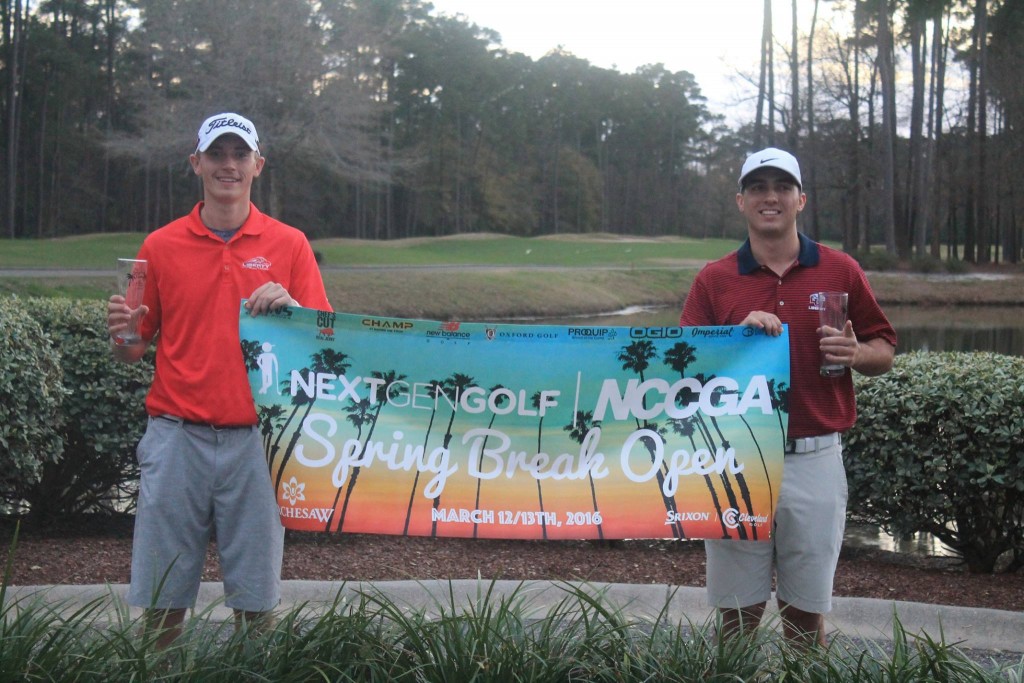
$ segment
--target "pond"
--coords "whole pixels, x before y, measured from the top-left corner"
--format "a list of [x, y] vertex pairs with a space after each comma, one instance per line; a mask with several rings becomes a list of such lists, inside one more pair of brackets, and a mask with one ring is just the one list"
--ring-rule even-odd
[[[1008, 355], [1024, 356], [1024, 308], [999, 306], [947, 307], [886, 306], [885, 311], [896, 328], [899, 339], [898, 352], [921, 351], [991, 351]], [[556, 324], [633, 326], [640, 327], [673, 326], [678, 324], [679, 311], [673, 308], [648, 308], [636, 306], [608, 314], [546, 320], [529, 320], [535, 323]]]

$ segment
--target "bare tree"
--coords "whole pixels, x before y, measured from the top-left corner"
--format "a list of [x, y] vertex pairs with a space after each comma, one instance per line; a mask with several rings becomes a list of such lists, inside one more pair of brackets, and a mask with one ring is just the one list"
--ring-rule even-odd
[[889, 0], [876, 0], [877, 24], [878, 69], [881, 83], [882, 97], [882, 120], [878, 143], [880, 147], [882, 190], [880, 194], [881, 219], [887, 252], [897, 254], [895, 208], [895, 72]]
[[[761, 42], [760, 66], [754, 137], [754, 148], [763, 147], [766, 136], [769, 144], [774, 144], [774, 105], [773, 62], [772, 58], [773, 49], [772, 9], [771, 0], [764, 0], [763, 9], [763, 24]], [[768, 135], [765, 135], [764, 115], [766, 105], [768, 110]]]
[[975, 165], [976, 173], [972, 176], [976, 186], [977, 263], [989, 263], [992, 259], [987, 196], [988, 191], [986, 154], [988, 125], [987, 116], [988, 101], [987, 94], [987, 73], [988, 17], [987, 0], [976, 0], [974, 16], [974, 43], [973, 47], [976, 78], [972, 78], [972, 87], [977, 89], [973, 98], [976, 105], [977, 121], [975, 151]]
[[787, 131], [787, 142], [789, 149], [793, 154], [797, 154], [800, 129], [800, 108], [799, 85], [800, 66], [799, 59], [799, 41], [797, 0], [791, 0], [791, 35], [790, 58], [790, 119]]
[[7, 47], [7, 68], [6, 147], [6, 210], [5, 215], [8, 225], [8, 234], [12, 238], [17, 236], [16, 226], [18, 197], [18, 170], [19, 138], [18, 131], [21, 115], [22, 65], [24, 61], [24, 25], [29, 12], [30, 0], [26, 0], [23, 12], [21, 0], [14, 0], [13, 6], [8, 5], [4, 18], [4, 36]]
[[817, 183], [817, 145], [815, 123], [814, 96], [815, 92], [813, 71], [814, 57], [814, 42], [819, 6], [819, 0], [815, 0], [813, 13], [809, 30], [807, 44], [806, 96], [807, 114], [807, 129], [808, 147], [813, 151], [809, 158], [805, 158], [804, 162], [807, 169], [807, 179], [806, 183], [810, 206], [810, 236], [816, 240], [820, 238], [819, 214], [819, 195]]

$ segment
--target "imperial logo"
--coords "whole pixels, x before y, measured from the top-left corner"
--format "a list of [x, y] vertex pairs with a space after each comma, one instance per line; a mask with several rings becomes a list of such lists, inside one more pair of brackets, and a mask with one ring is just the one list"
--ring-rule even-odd
[[262, 271], [267, 271], [271, 268], [271, 263], [267, 258], [260, 256], [248, 260], [243, 263], [243, 268]]

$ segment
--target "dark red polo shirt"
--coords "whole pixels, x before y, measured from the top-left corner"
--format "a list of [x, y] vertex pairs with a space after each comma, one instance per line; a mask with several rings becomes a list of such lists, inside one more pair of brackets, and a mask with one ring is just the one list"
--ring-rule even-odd
[[895, 331], [878, 304], [858, 263], [845, 253], [819, 244], [801, 234], [799, 260], [780, 277], [754, 259], [748, 240], [735, 252], [705, 266], [697, 276], [686, 299], [680, 321], [682, 326], [739, 325], [752, 310], [771, 312], [787, 325], [790, 343], [791, 377], [788, 398], [789, 425], [786, 438], [799, 438], [849, 430], [856, 420], [856, 408], [851, 371], [836, 379], [821, 378], [817, 311], [810, 297], [818, 291], [844, 291], [849, 293], [849, 318], [860, 342], [882, 337], [895, 347], [897, 340]]

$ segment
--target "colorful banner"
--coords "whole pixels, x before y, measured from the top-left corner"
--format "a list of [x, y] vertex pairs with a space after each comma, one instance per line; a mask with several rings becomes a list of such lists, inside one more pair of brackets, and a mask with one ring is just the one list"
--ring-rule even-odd
[[492, 538], [596, 539], [637, 538], [726, 538], [762, 540], [769, 538], [781, 479], [785, 415], [780, 410], [789, 381], [788, 335], [773, 338], [745, 327], [643, 328], [441, 322], [376, 317], [291, 308], [268, 316], [240, 315], [241, 339], [284, 526], [297, 530]]

